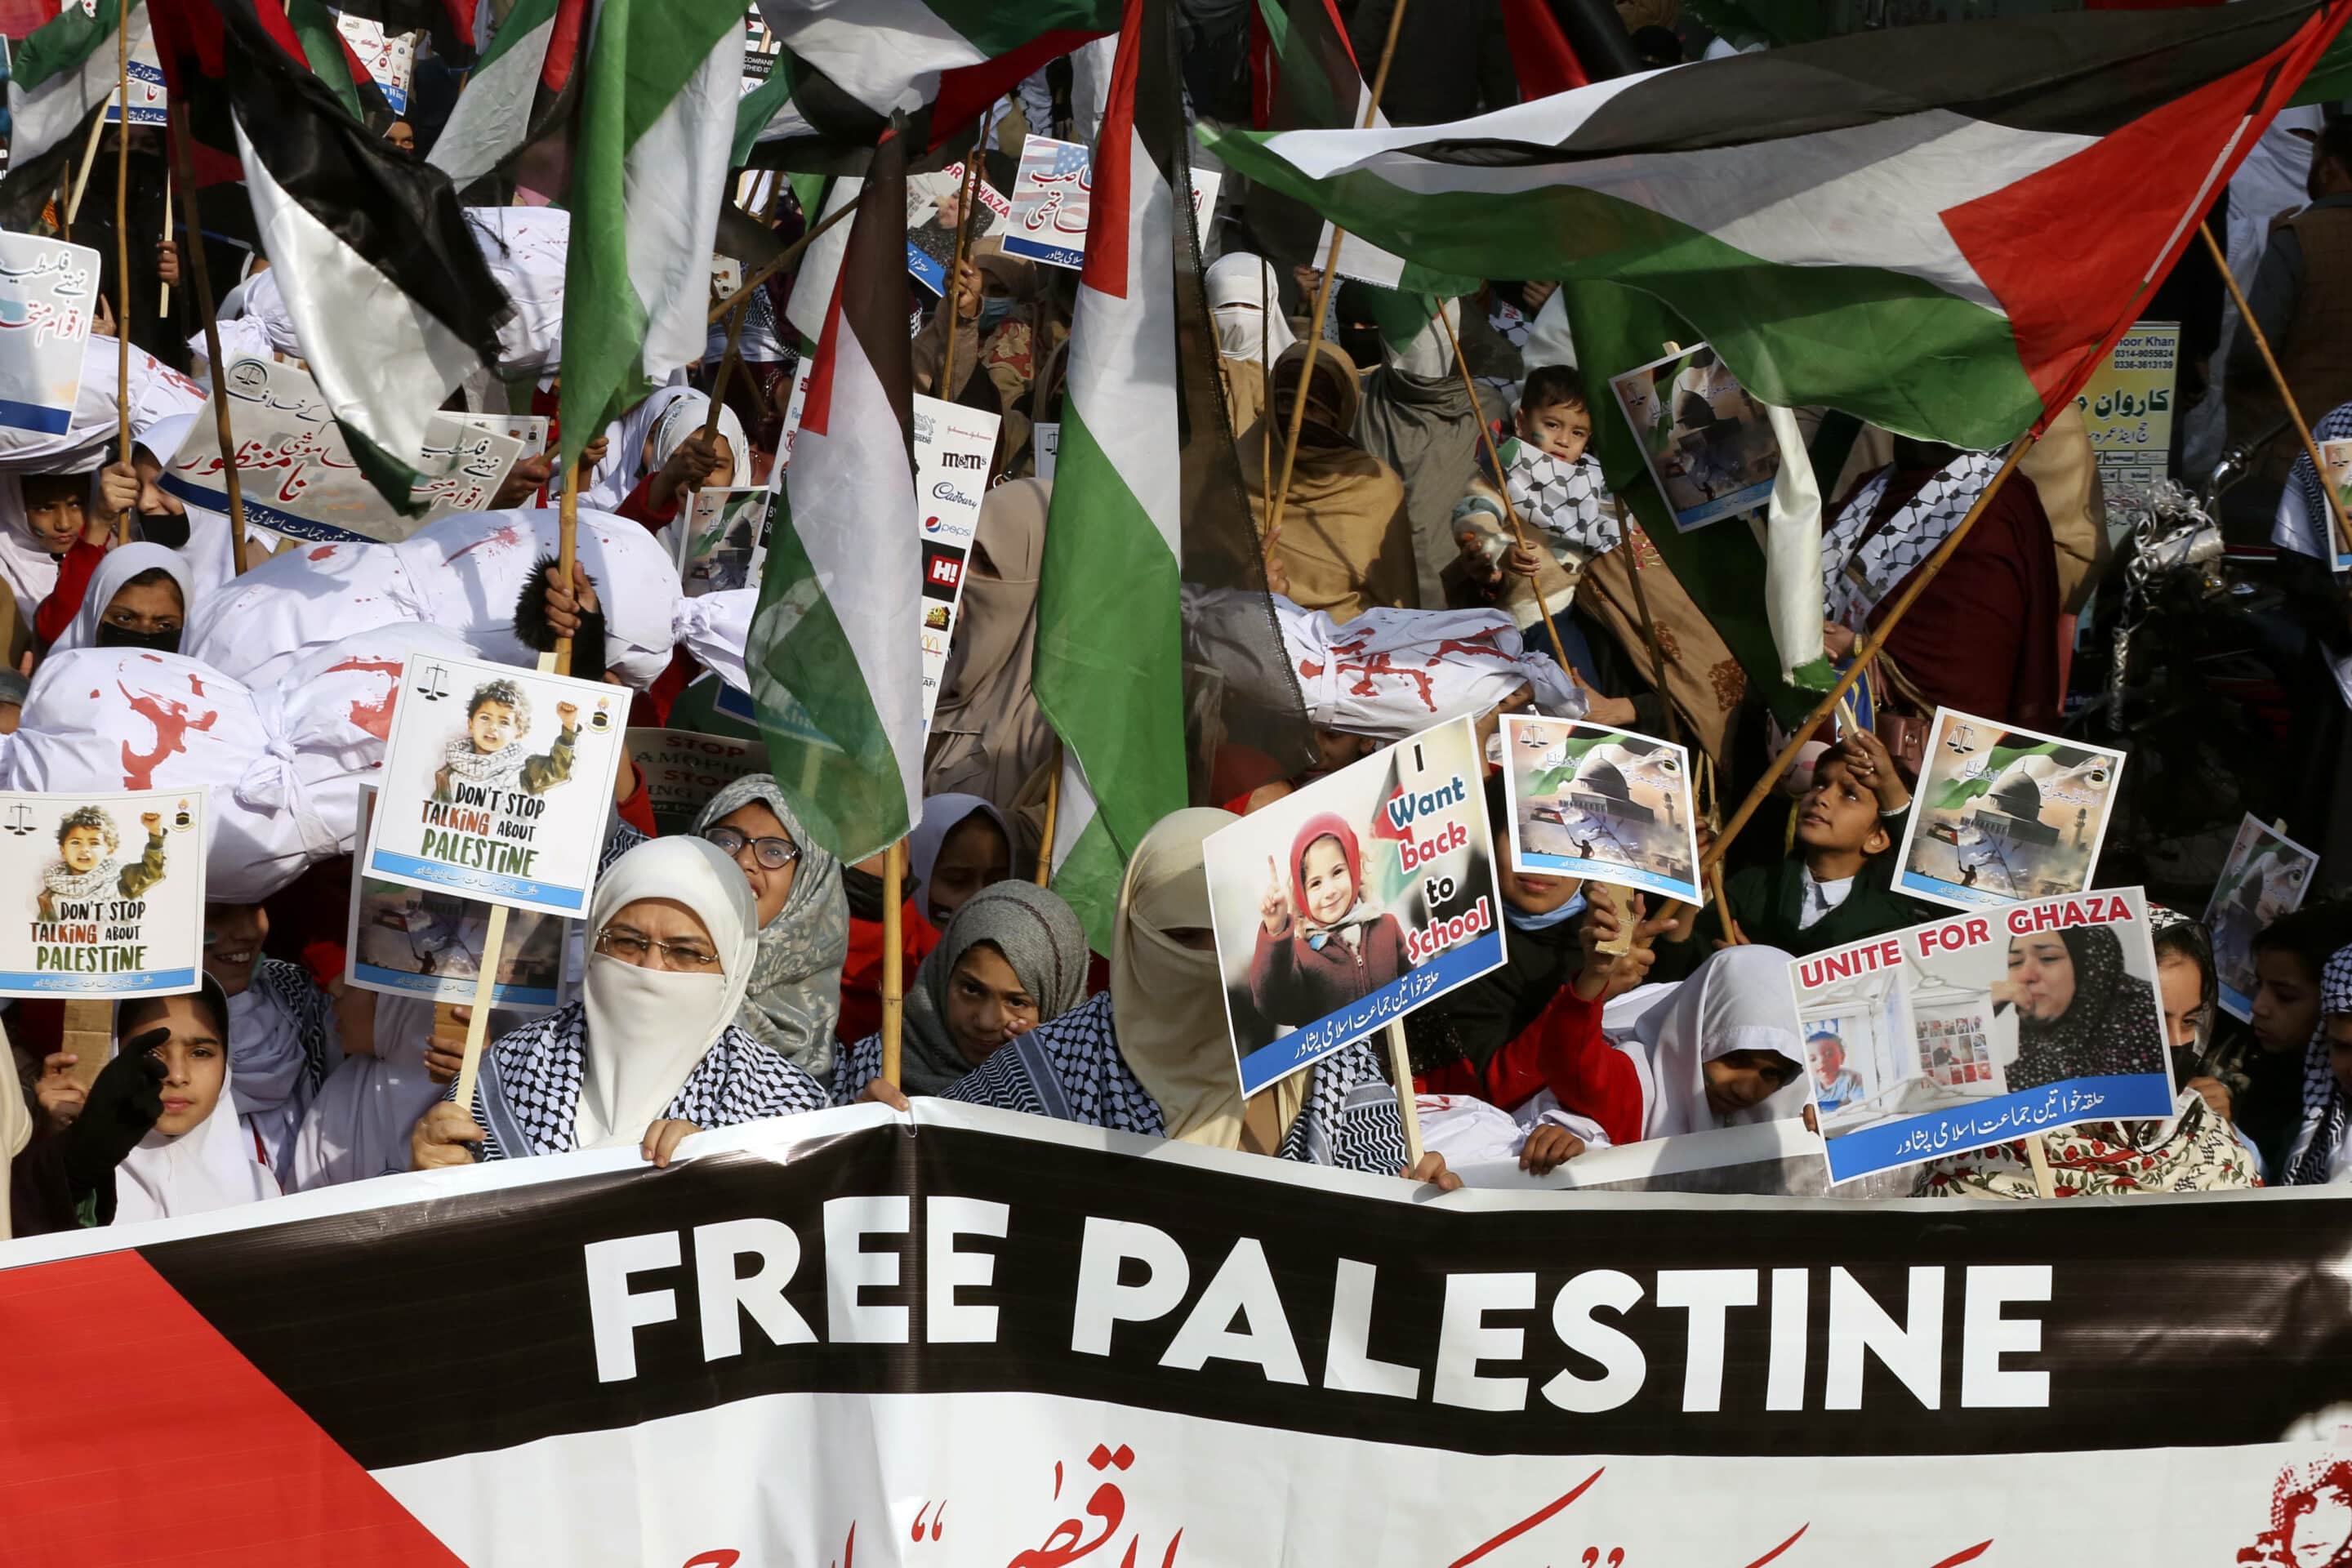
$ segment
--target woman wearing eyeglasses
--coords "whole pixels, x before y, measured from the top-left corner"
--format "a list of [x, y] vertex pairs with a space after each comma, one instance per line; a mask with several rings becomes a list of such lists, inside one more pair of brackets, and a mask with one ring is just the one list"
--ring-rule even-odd
[[746, 878], [715, 845], [698, 837], [671, 837], [642, 844], [616, 860], [598, 881], [587, 922], [592, 944], [580, 1001], [509, 1034], [487, 1048], [472, 1107], [447, 1100], [433, 1107], [412, 1131], [412, 1163], [421, 1170], [488, 1159], [639, 1145], [646, 1158], [665, 1166], [677, 1143], [693, 1131], [825, 1107], [829, 1097], [817, 1082], [737, 1025], [759, 949], [756, 906]]
[[733, 860], [754, 897], [758, 920], [758, 953], [736, 1022], [740, 1028], [814, 1078], [824, 1081], [832, 1070], [844, 965], [849, 946], [849, 916], [840, 867], [831, 855], [808, 838], [770, 774], [740, 777], [714, 795], [697, 818], [693, 831]]

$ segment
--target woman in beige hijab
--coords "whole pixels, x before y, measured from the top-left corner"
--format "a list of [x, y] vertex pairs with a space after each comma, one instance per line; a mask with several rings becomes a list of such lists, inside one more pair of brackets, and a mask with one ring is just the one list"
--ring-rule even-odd
[[1361, 396], [1355, 370], [1337, 346], [1295, 342], [1276, 361], [1265, 407], [1258, 422], [1238, 437], [1240, 459], [1256, 524], [1264, 534], [1280, 471], [1292, 398], [1313, 357], [1306, 414], [1276, 546], [1288, 579], [1288, 596], [1306, 609], [1325, 611], [1342, 623], [1376, 605], [1419, 608], [1419, 578], [1403, 483], [1394, 470], [1354, 443], [1351, 437]]
[[982, 797], [1009, 815], [1013, 811], [1024, 783], [1052, 758], [1055, 736], [1034, 700], [1032, 671], [1041, 563], [1051, 491], [1050, 481], [1026, 479], [1009, 481], [987, 492], [980, 512], [958, 620], [928, 742], [925, 795], [968, 794]]
[[[940, 1098], [1030, 1112], [1107, 1129], [1458, 1185], [1437, 1154], [1409, 1172], [1397, 1098], [1369, 1044], [1353, 1045], [1244, 1101], [1227, 1029], [1202, 845], [1212, 833], [1239, 819], [1225, 811], [1202, 808], [1173, 812], [1147, 833], [1128, 864], [1113, 936], [1110, 987], [1076, 1008], [1011, 1039]], [[866, 1097], [903, 1106], [903, 1097], [876, 1079]]]

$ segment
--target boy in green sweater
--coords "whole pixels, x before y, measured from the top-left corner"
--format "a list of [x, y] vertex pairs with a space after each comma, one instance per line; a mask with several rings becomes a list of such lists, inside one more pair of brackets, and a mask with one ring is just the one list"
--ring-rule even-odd
[[[1932, 914], [1892, 889], [1893, 849], [1900, 842], [1912, 798], [1891, 757], [1876, 735], [1864, 730], [1842, 740], [1816, 762], [1811, 788], [1800, 799], [1793, 852], [1777, 864], [1741, 870], [1727, 884], [1728, 900], [1742, 935], [1748, 942], [1779, 947], [1798, 957], [1917, 924]], [[1712, 903], [1700, 914], [1686, 947], [1693, 965], [1725, 942], [1720, 912]]]

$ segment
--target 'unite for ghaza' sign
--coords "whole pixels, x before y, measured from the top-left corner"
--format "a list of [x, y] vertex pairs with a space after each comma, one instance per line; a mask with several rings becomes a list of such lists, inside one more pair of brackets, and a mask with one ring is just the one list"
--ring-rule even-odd
[[0, 994], [70, 997], [186, 992], [199, 985], [205, 879], [205, 794], [195, 791], [0, 795], [0, 889], [16, 906], [0, 923]]

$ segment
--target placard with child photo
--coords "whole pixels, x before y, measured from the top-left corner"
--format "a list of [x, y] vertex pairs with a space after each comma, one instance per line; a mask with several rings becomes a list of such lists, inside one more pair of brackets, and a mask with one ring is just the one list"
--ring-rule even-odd
[[379, 808], [371, 827], [363, 873], [391, 881], [558, 915], [577, 915], [585, 909], [601, 852], [626, 715], [625, 694], [612, 686], [468, 659], [420, 655], [408, 658], [393, 714]]
[[1650, 473], [1672, 511], [1679, 532], [1766, 506], [1780, 470], [1780, 449], [1766, 412], [1708, 344], [1701, 342], [1618, 375], [1612, 382], [1619, 405], [1634, 434]]
[[1588, 879], [1696, 904], [1700, 900], [1696, 826], [1688, 753], [1670, 742], [1602, 725], [1509, 714], [1502, 721], [1514, 869]]
[[2140, 889], [2092, 892], [1958, 914], [1794, 960], [1789, 967], [1807, 1051], [1807, 1083], [1834, 1184], [2082, 1122], [2164, 1118], [2172, 1114], [2174, 1089], [2147, 902]]
[[0, 795], [0, 886], [19, 889], [17, 908], [0, 922], [0, 995], [68, 997], [185, 993], [200, 984], [205, 881], [205, 791]]
[[1970, 909], [2087, 889], [2111, 814], [2126, 754], [1939, 708], [1929, 728], [1916, 799], [1896, 860], [1895, 890], [1954, 908]]
[[[344, 982], [360, 989], [468, 1005], [474, 1001], [492, 906], [451, 894], [363, 876], [354, 876], [346, 928]], [[560, 1004], [565, 923], [561, 917], [519, 910], [509, 920], [491, 994], [499, 1005], [525, 1009], [550, 1009]], [[363, 816], [373, 816], [379, 791], [371, 785], [364, 787]]]
[[1203, 844], [1216, 947], [1244, 1093], [1253, 1093], [1372, 1033], [1423, 1004], [1500, 965], [1505, 960], [1491, 835], [1471, 720], [1465, 718], [1432, 728], [1328, 774], [1215, 834]]
[[2203, 922], [2210, 935], [2221, 1008], [2239, 1020], [2251, 1022], [2254, 994], [2259, 985], [2253, 943], [2258, 933], [2300, 907], [2311, 885], [2320, 857], [2249, 813], [2242, 822], [2207, 904]]

